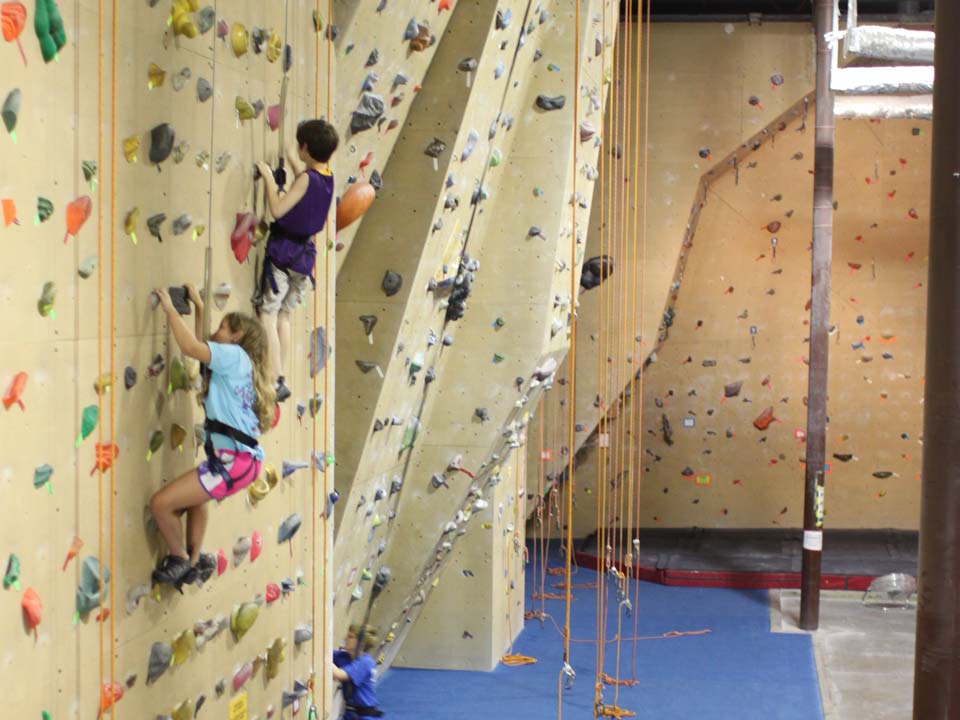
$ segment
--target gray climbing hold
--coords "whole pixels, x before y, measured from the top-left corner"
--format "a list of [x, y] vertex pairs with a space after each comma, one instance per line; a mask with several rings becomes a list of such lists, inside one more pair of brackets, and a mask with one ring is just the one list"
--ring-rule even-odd
[[539, 49], [537, 50], [536, 50], [534, 54], [533, 61], [536, 62], [540, 60], [543, 56], [543, 54]]
[[478, 64], [478, 60], [473, 57], [469, 57], [462, 59], [458, 65], [458, 70], [464, 72], [473, 72], [477, 70]]
[[411, 19], [405, 28], [403, 36], [404, 40], [413, 40], [418, 36], [419, 32], [419, 25], [415, 19]]
[[169, 643], [161, 642], [155, 642], [151, 647], [148, 665], [148, 671], [146, 683], [148, 686], [163, 675], [170, 666], [173, 655], [173, 651], [172, 647]]
[[579, 135], [581, 142], [585, 142], [593, 137], [596, 133], [596, 129], [592, 122], [585, 120], [580, 123], [579, 130]]
[[369, 361], [356, 360], [355, 363], [360, 370], [365, 374], [366, 374], [378, 367], [377, 363]]
[[360, 101], [356, 109], [353, 111], [350, 128], [351, 132], [355, 134], [369, 129], [375, 125], [377, 121], [384, 112], [385, 107], [384, 102], [382, 97], [373, 93], [365, 92], [361, 97]]
[[446, 143], [438, 138], [434, 138], [428, 145], [424, 151], [427, 156], [434, 158], [438, 158], [446, 149]]
[[375, 65], [379, 62], [380, 56], [378, 49], [374, 48], [370, 53], [365, 63], [365, 67], [371, 67]]
[[564, 107], [566, 98], [562, 95], [552, 97], [544, 95], [539, 95], [536, 99], [536, 106], [545, 111], [549, 111], [561, 109]]
[[370, 336], [378, 321], [377, 315], [361, 315], [359, 319], [363, 325], [365, 335]]
[[78, 273], [81, 278], [86, 279], [92, 275], [97, 265], [97, 255], [93, 254], [83, 259], [78, 266]]
[[771, 76], [771, 84], [775, 87], [780, 86], [784, 84], [785, 80], [783, 74], [776, 73]]
[[402, 488], [402, 480], [399, 476], [395, 476], [391, 481], [390, 490], [390, 494], [391, 496], [399, 492]]
[[392, 82], [391, 86], [391, 90], [395, 90], [399, 86], [405, 85], [409, 82], [407, 76], [402, 73], [397, 73]]
[[434, 368], [430, 367], [425, 374], [424, 379], [425, 384], [429, 384], [433, 382], [436, 378], [436, 372]]
[[[362, 84], [361, 91], [364, 92], [371, 92], [374, 88], [375, 84], [380, 80], [376, 72], [370, 71], [366, 76]], [[381, 116], [380, 120], [384, 119]]]
[[727, 384], [724, 388], [724, 397], [729, 398], [738, 396], [741, 390], [742, 386], [742, 381], [738, 381], [736, 382]]
[[161, 226], [166, 219], [166, 214], [161, 212], [151, 216], [147, 220], [147, 225], [149, 233], [158, 239], [158, 241], [162, 242], [162, 238], [160, 230]]
[[376, 432], [382, 431], [384, 427], [384, 423], [378, 418], [376, 418], [374, 424], [373, 431]]
[[402, 286], [402, 276], [398, 273], [388, 269], [382, 281], [382, 288], [388, 298], [399, 292]]
[[479, 135], [476, 130], [471, 128], [468, 133], [464, 148], [461, 154], [460, 160], [463, 162], [469, 158], [473, 152], [479, 140]]
[[487, 408], [477, 407], [475, 410], [474, 414], [481, 422], [485, 422], [490, 420], [489, 412]]
[[215, 692], [218, 697], [223, 695], [226, 689], [226, 678], [220, 678], [215, 685]]
[[494, 75], [495, 79], [499, 79], [505, 71], [505, 64], [501, 59], [497, 64], [494, 71]]
[[323, 371], [326, 365], [326, 359], [327, 347], [325, 331], [325, 327], [321, 326], [314, 329], [311, 333], [310, 372], [310, 378], [315, 377], [317, 373]]
[[431, 476], [431, 482], [432, 486], [436, 489], [446, 486], [446, 480], [444, 476], [440, 473], [436, 473]]
[[313, 630], [312, 625], [308, 624], [297, 625], [294, 631], [294, 642], [296, 646], [299, 646], [306, 642], [309, 642], [313, 637]]
[[383, 182], [378, 170], [373, 170], [370, 176], [369, 181], [370, 185], [377, 191], [383, 188]]
[[302, 523], [302, 519], [299, 513], [293, 513], [282, 521], [278, 529], [278, 537], [277, 542], [282, 543], [292, 539], [299, 529]]
[[508, 8], [504, 10], [501, 9], [497, 9], [495, 25], [497, 30], [502, 30], [508, 27], [512, 18], [512, 10]]
[[539, 237], [542, 239], [546, 239], [543, 234], [542, 230], [539, 226], [533, 225], [528, 230], [528, 237]]
[[216, 20], [215, 9], [211, 6], [207, 5], [200, 10], [196, 17], [196, 24], [201, 35], [204, 34], [212, 28]]
[[124, 384], [126, 389], [128, 390], [135, 386], [137, 379], [137, 373], [135, 369], [131, 366], [127, 366], [124, 371]]
[[80, 614], [86, 613], [100, 605], [101, 591], [100, 574], [103, 573], [103, 583], [110, 582], [110, 571], [106, 568], [102, 568], [97, 558], [91, 556], [84, 560], [81, 569], [81, 579], [76, 591], [76, 611]]
[[172, 225], [173, 234], [176, 236], [180, 235], [187, 231], [192, 226], [192, 217], [188, 214], [182, 214], [173, 220]]
[[239, 538], [234, 544], [232, 551], [234, 566], [238, 566], [249, 553], [251, 546], [251, 541], [249, 537], [244, 536]]

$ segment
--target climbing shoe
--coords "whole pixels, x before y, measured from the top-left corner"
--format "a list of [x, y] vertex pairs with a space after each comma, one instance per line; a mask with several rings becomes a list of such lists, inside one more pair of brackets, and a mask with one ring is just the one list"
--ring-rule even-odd
[[280, 376], [278, 379], [276, 386], [276, 401], [279, 403], [283, 402], [291, 396], [291, 390], [286, 386], [284, 377]]
[[188, 559], [172, 555], [168, 555], [162, 559], [152, 574], [152, 580], [154, 584], [167, 584], [174, 585], [181, 593], [183, 583], [189, 581], [189, 575], [196, 575]]
[[201, 553], [198, 558], [197, 562], [194, 567], [199, 579], [200, 584], [205, 583], [213, 574], [217, 568], [217, 561], [216, 556], [211, 553]]

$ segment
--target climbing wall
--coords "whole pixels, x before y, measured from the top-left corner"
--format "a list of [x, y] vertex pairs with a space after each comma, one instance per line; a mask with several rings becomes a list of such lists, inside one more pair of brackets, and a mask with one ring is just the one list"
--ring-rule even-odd
[[[446, 587], [430, 612], [445, 619], [442, 626], [425, 620], [423, 634], [411, 636], [402, 663], [490, 668], [522, 625], [522, 553], [526, 471], [516, 463], [528, 444], [526, 428], [543, 387], [552, 384], [555, 359], [566, 351], [572, 276], [579, 270], [600, 140], [590, 135], [573, 145], [580, 119], [599, 126], [603, 99], [601, 63], [612, 47], [617, 22], [611, 3], [584, 3], [581, 9], [579, 54], [577, 58], [575, 2], [457, 2], [448, 17], [442, 3], [417, 5], [414, 13], [388, 5], [382, 15], [393, 17], [389, 34], [364, 37], [350, 53], [359, 68], [376, 48], [383, 68], [379, 82], [385, 89], [398, 71], [410, 78], [396, 109], [384, 112], [381, 134], [371, 128], [349, 136], [359, 161], [394, 131], [398, 142], [382, 165], [383, 189], [342, 255], [338, 283], [337, 366], [342, 389], [338, 396], [336, 626], [370, 615], [387, 638], [381, 654], [388, 664], [435, 587]], [[411, 18], [436, 34], [436, 45], [417, 51], [411, 39], [396, 47]], [[373, 579], [386, 566], [394, 578], [372, 603]], [[352, 23], [379, 22], [372, 7], [356, 11]], [[462, 642], [458, 652], [438, 654], [438, 642]], [[433, 56], [421, 76], [412, 72], [425, 52]], [[473, 586], [468, 602], [452, 602], [458, 592]], [[579, 63], [581, 78], [575, 109], [574, 70]]]
[[[708, 23], [684, 24], [654, 23], [638, 45], [644, 64], [649, 51], [649, 66], [637, 68], [637, 26], [625, 26], [620, 51], [614, 60], [613, 83], [603, 127], [619, 153], [602, 155], [585, 257], [612, 256], [614, 272], [600, 287], [581, 291], [578, 328], [573, 448], [595, 448], [600, 438], [596, 424], [607, 408], [612, 408], [654, 346], [678, 260], [705, 180], [733, 161], [731, 154], [790, 110], [813, 88], [813, 59], [808, 26], [800, 24], [763, 25]], [[565, 382], [558, 396], [547, 402], [531, 430], [531, 437], [544, 436], [543, 444], [528, 454], [528, 476], [544, 475], [547, 482], [562, 475], [568, 465], [570, 370], [566, 362], [557, 375]], [[592, 468], [578, 474], [576, 535], [587, 535], [596, 525]], [[608, 433], [608, 442], [625, 449], [627, 444]]]
[[[760, 527], [801, 525], [805, 447], [809, 279], [813, 140], [810, 132], [799, 132], [802, 116], [788, 124], [752, 156], [756, 166], [739, 176], [729, 170], [709, 185], [676, 291], [670, 298], [670, 330], [644, 375], [643, 453], [634, 460], [643, 470], [640, 524], [647, 526]], [[844, 528], [918, 528], [920, 483], [930, 146], [929, 122], [887, 121], [843, 121], [838, 123], [828, 411], [825, 524]], [[582, 469], [585, 476], [597, 468], [591, 452]]]
[[[8, 321], [0, 378], [5, 393], [0, 480], [11, 508], [0, 535], [6, 578], [1, 598], [0, 661], [8, 689], [5, 705], [15, 715], [61, 718], [96, 718], [101, 703], [133, 716], [191, 718], [202, 708], [206, 716], [260, 716], [309, 699], [304, 684], [330, 647], [329, 574], [321, 572], [333, 539], [322, 519], [333, 466], [324, 474], [326, 448], [332, 449], [332, 369], [314, 373], [323, 402], [317, 411], [308, 361], [313, 327], [324, 326], [332, 336], [332, 263], [319, 263], [317, 319], [311, 306], [298, 313], [289, 376], [295, 393], [263, 444], [273, 473], [264, 473], [255, 488], [211, 509], [204, 549], [221, 557], [217, 573], [201, 587], [188, 586], [183, 594], [149, 588], [150, 572], [161, 548], [146, 505], [153, 492], [194, 465], [200, 457], [194, 426], [203, 419], [194, 399], [198, 367], [182, 358], [150, 296], [152, 287], [193, 283], [205, 290], [210, 328], [229, 310], [249, 311], [258, 247], [240, 264], [229, 243], [237, 213], [263, 213], [263, 200], [254, 200], [253, 161], [276, 156], [278, 107], [286, 43], [291, 47], [285, 122], [290, 141], [297, 121], [323, 113], [331, 75], [324, 36], [314, 32], [313, 4], [297, 0], [284, 3], [234, 2], [227, 9], [181, 3], [121, 3], [116, 17], [88, 2], [59, 2], [66, 38], [57, 54], [56, 2], [41, 0], [22, 9], [23, 60], [14, 42], [1, 46], [5, 70], [0, 96], [19, 88], [21, 102], [4, 104], [3, 241], [18, 260], [0, 272], [0, 309]], [[315, 702], [329, 708], [332, 682], [321, 672], [315, 687]], [[5, 3], [4, 36], [18, 27], [21, 9]], [[303, 524], [290, 541], [281, 543], [277, 533], [296, 524], [295, 512]], [[98, 564], [113, 571], [102, 587]], [[37, 621], [32, 592], [43, 605]], [[19, 610], [24, 596], [31, 613]]]

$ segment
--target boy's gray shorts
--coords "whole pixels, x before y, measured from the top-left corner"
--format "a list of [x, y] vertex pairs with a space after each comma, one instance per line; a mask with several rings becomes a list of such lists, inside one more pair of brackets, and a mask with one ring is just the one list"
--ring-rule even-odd
[[302, 302], [308, 285], [310, 281], [309, 277], [291, 270], [284, 271], [272, 266], [271, 268], [273, 280], [276, 285], [278, 292], [274, 293], [270, 281], [265, 282], [262, 293], [255, 303], [262, 313], [275, 314], [282, 310], [288, 312], [295, 310]]

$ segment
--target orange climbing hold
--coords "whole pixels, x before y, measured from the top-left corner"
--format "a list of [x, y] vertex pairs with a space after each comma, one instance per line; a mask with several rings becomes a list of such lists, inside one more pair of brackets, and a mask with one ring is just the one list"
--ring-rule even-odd
[[763, 411], [753, 422], [754, 426], [761, 431], [765, 431], [776, 419], [774, 416], [774, 411], [772, 405]]
[[347, 227], [361, 217], [369, 208], [375, 198], [376, 193], [374, 187], [368, 182], [354, 183], [343, 195], [337, 207], [336, 228], [338, 232]]
[[2, 32], [4, 40], [8, 42], [12, 42], [16, 40], [25, 67], [27, 63], [25, 54], [19, 38], [25, 26], [27, 13], [25, 6], [19, 2], [4, 2], [0, 7], [0, 24], [2, 24]]
[[9, 227], [13, 223], [19, 224], [14, 200], [10, 198], [3, 198], [0, 202], [2, 206], [3, 222], [5, 227]]
[[439, 0], [438, 7], [438, 14], [444, 10], [450, 11], [452, 4], [452, 0]]
[[21, 600], [21, 605], [23, 612], [25, 622], [28, 628], [36, 633], [36, 629], [41, 622], [42, 616], [42, 604], [38, 595], [32, 587], [28, 587], [25, 591]]
[[69, 562], [78, 555], [80, 550], [84, 546], [84, 542], [79, 536], [75, 536], [72, 541], [69, 549], [63, 564], [62, 570], [66, 571]]
[[124, 685], [118, 682], [110, 684], [105, 683], [102, 687], [101, 692], [100, 709], [101, 713], [110, 708], [123, 697], [124, 691]]
[[88, 196], [81, 196], [67, 205], [66, 215], [67, 219], [67, 230], [64, 239], [65, 244], [71, 235], [76, 236], [83, 225], [90, 215], [92, 208], [92, 199]]
[[18, 404], [22, 411], [26, 409], [23, 402], [22, 397], [28, 378], [28, 373], [21, 371], [16, 374], [13, 379], [10, 386], [2, 400], [4, 408], [8, 410], [14, 404]]
[[96, 462], [90, 473], [91, 477], [96, 471], [107, 472], [112, 466], [114, 461], [119, 454], [119, 447], [114, 443], [107, 443], [105, 444], [97, 442], [96, 447]]

